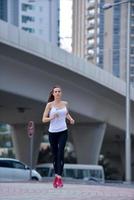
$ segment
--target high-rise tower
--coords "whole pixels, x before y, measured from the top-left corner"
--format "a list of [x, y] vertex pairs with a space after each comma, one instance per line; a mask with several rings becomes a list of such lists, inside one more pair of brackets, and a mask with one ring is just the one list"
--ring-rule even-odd
[[[103, 5], [108, 2], [105, 0], [73, 0], [73, 42], [72, 40], [73, 52], [74, 54], [91, 61], [98, 66], [120, 78], [124, 80], [126, 79], [126, 74], [127, 52], [127, 35], [128, 11], [128, 7], [127, 3], [115, 6], [108, 10], [104, 10]], [[133, 78], [134, 74], [134, 2], [132, 1], [130, 5], [130, 36], [129, 34], [130, 40], [130, 61], [131, 81], [134, 82]], [[109, 3], [113, 3], [113, 4], [121, 2], [121, 0], [109, 0]]]
[[0, 0], [0, 19], [1, 19], [19, 27], [24, 30], [32, 34], [34, 34], [44, 40], [52, 43], [58, 45], [59, 39], [59, 0]]

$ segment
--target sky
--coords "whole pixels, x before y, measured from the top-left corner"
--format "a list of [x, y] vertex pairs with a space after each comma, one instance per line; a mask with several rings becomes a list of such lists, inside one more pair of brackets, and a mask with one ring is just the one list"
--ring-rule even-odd
[[62, 48], [70, 52], [71, 52], [72, 35], [72, 0], [60, 0], [60, 34], [61, 48]]

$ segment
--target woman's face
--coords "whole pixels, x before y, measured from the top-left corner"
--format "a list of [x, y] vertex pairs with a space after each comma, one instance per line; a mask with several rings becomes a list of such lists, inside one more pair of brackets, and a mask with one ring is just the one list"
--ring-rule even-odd
[[54, 98], [57, 99], [61, 98], [62, 95], [61, 88], [57, 88], [59, 87], [55, 88], [54, 87], [53, 94]]

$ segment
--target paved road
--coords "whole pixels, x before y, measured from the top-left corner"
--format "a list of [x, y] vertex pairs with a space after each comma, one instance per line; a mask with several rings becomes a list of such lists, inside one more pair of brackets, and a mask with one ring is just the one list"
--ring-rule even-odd
[[73, 184], [66, 183], [63, 188], [57, 189], [53, 188], [51, 183], [42, 183], [44, 182], [40, 183], [28, 182], [26, 183], [0, 183], [0, 200], [134, 200], [134, 187], [122, 186], [94, 185]]

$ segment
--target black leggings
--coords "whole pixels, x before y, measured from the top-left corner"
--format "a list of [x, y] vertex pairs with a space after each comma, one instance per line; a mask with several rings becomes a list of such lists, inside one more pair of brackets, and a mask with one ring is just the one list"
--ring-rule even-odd
[[66, 130], [61, 132], [51, 133], [49, 131], [49, 139], [53, 155], [53, 163], [55, 174], [57, 174], [61, 176], [63, 171], [64, 161], [64, 150], [68, 136], [68, 131]]

